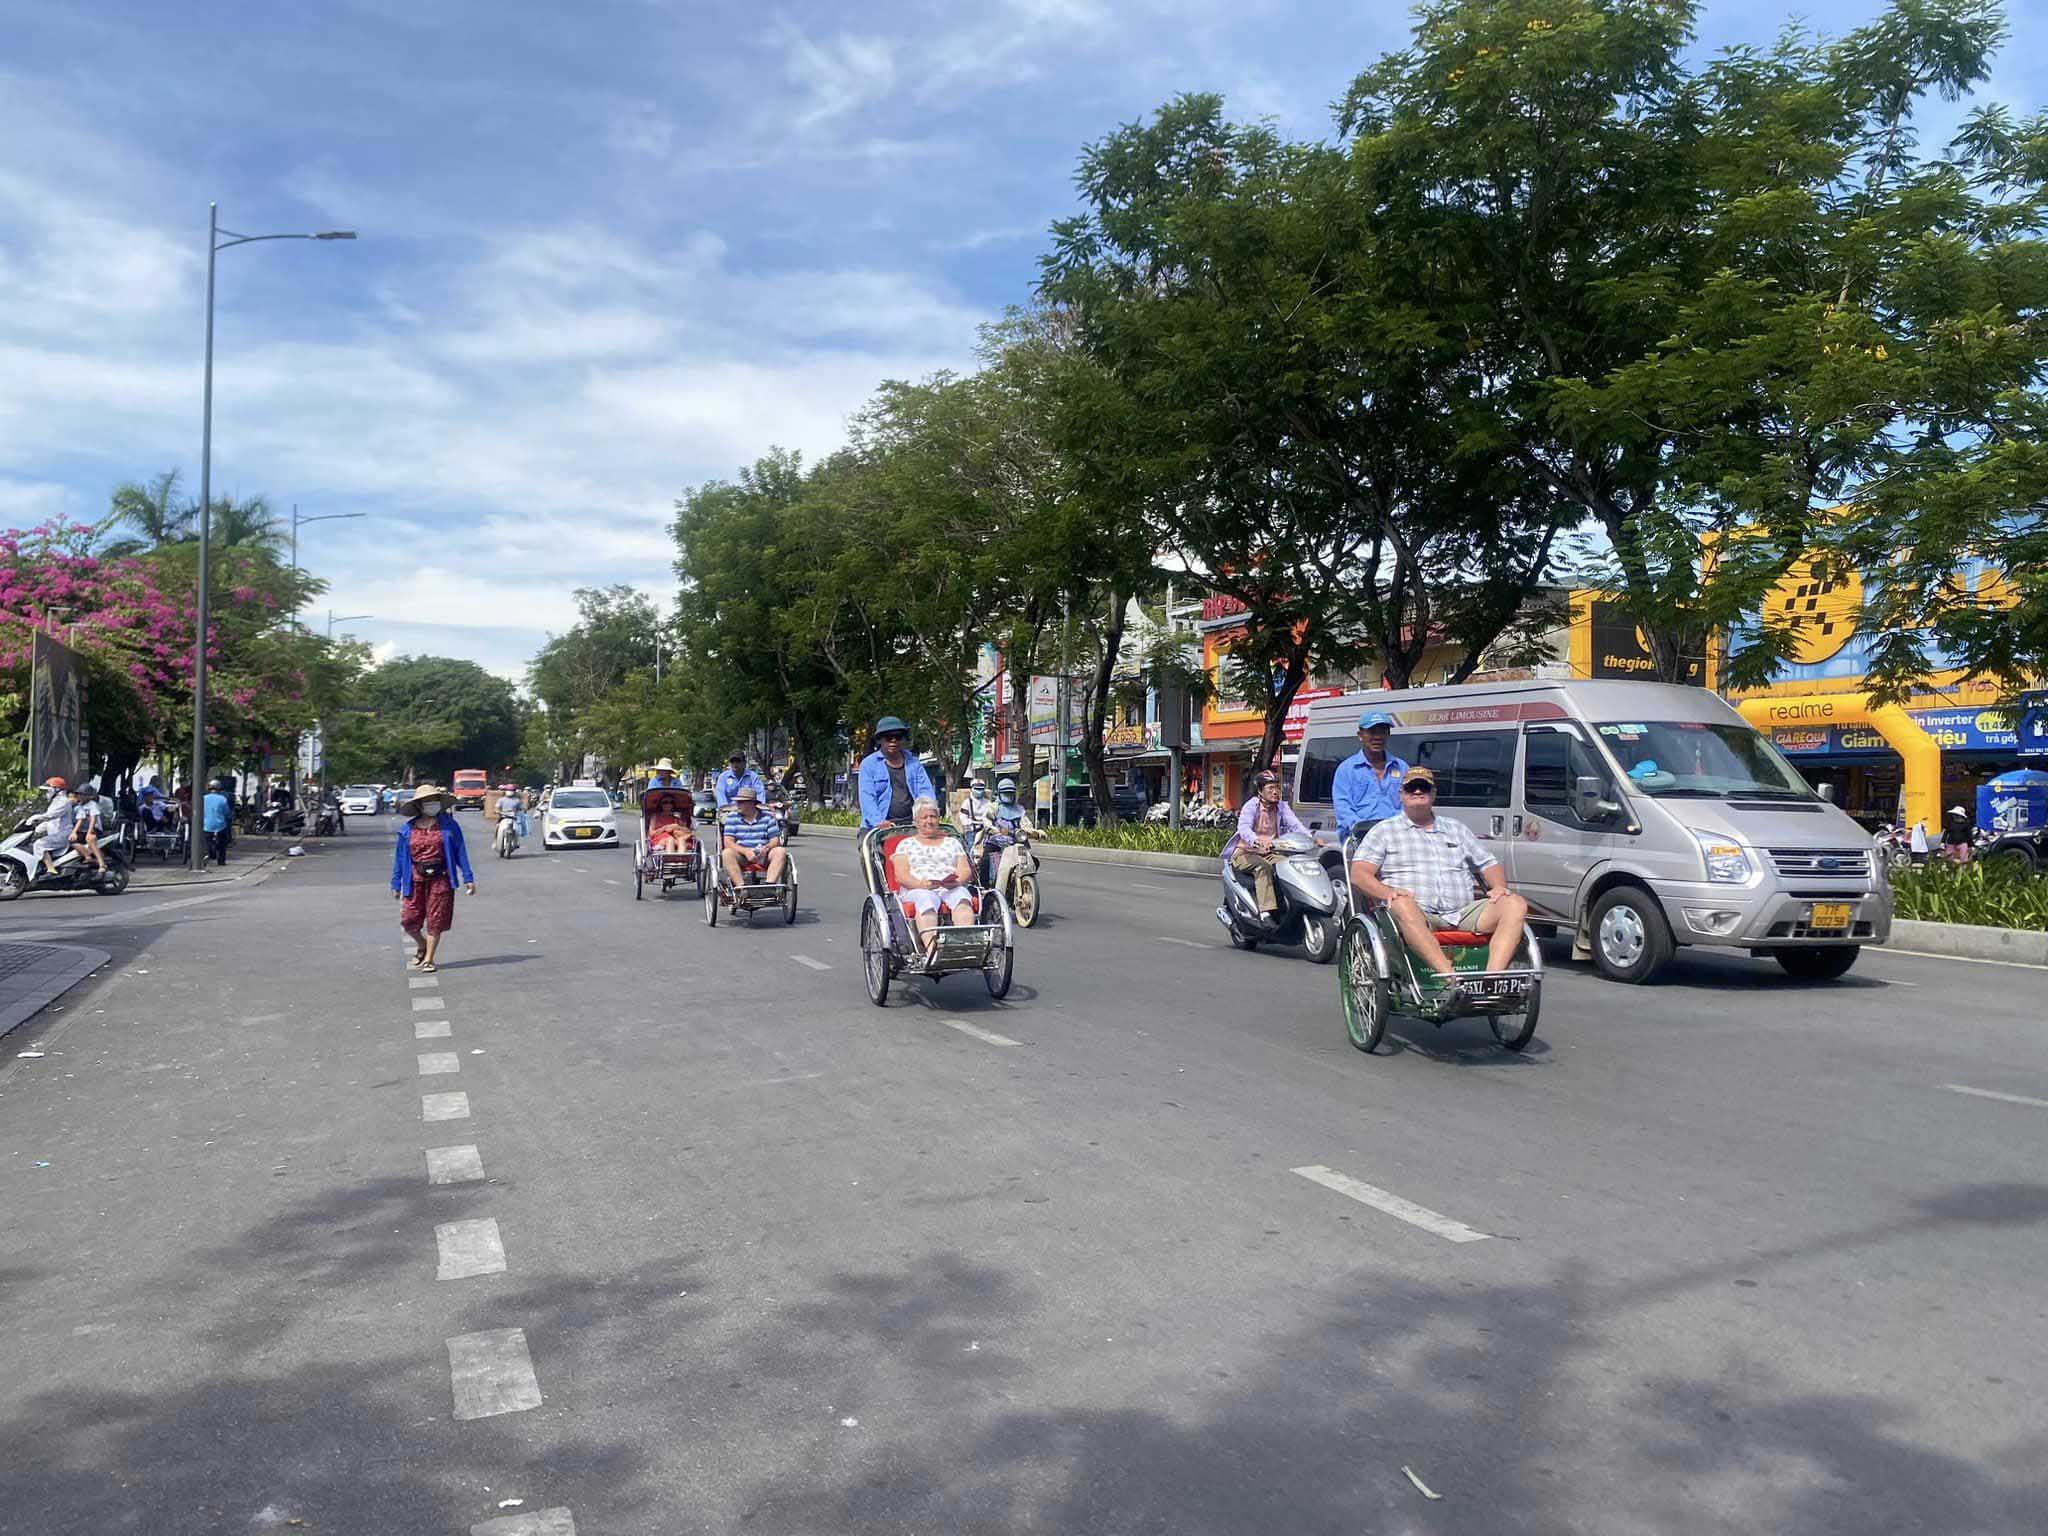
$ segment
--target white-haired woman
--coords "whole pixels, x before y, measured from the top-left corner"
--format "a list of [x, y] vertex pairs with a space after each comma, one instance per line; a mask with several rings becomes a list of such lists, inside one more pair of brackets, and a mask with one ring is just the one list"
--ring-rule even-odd
[[956, 926], [973, 923], [972, 870], [961, 840], [941, 828], [939, 804], [933, 797], [918, 797], [912, 808], [913, 833], [901, 839], [892, 857], [893, 871], [904, 910], [912, 918], [928, 954], [934, 945], [940, 907], [949, 908]]

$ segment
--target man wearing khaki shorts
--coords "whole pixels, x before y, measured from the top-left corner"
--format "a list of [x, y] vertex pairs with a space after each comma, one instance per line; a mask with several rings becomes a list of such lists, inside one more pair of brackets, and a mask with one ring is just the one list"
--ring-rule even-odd
[[[1429, 768], [1409, 768], [1401, 782], [1401, 815], [1378, 822], [1358, 846], [1351, 868], [1352, 882], [1363, 894], [1387, 904], [1404, 941], [1438, 976], [1455, 981], [1454, 966], [1434, 937], [1434, 929], [1460, 929], [1490, 936], [1488, 970], [1508, 970], [1520, 943], [1528, 908], [1524, 899], [1508, 890], [1500, 864], [1461, 821], [1435, 816], [1436, 777]], [[1485, 896], [1474, 900], [1474, 877], [1485, 886]]]

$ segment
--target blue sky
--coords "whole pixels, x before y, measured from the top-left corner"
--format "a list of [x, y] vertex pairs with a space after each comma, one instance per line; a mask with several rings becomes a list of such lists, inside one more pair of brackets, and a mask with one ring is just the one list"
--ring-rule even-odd
[[[889, 0], [861, 7], [689, 0], [588, 0], [550, 7], [425, 0], [334, 0], [311, 4], [0, 3], [0, 525], [99, 515], [115, 482], [181, 466], [196, 495], [207, 201], [240, 231], [355, 227], [356, 244], [263, 244], [221, 257], [214, 459], [216, 487], [316, 513], [368, 513], [306, 530], [301, 556], [379, 650], [465, 655], [514, 677], [546, 633], [573, 620], [572, 588], [620, 580], [671, 592], [666, 524], [676, 494], [781, 444], [820, 454], [879, 381], [968, 364], [977, 325], [1028, 294], [1047, 222], [1070, 211], [1079, 146], [1183, 89], [1220, 90], [1237, 112], [1315, 136], [1351, 75], [1406, 36], [1405, 8], [1318, 0]], [[2032, 109], [2048, 94], [2048, 0], [2012, 6], [2014, 37], [1988, 95]], [[1701, 45], [1767, 40], [1788, 16], [1784, 6], [1735, 0], [1708, 8]], [[1875, 13], [1875, 0], [1824, 0], [1802, 13], [1820, 31], [1843, 30]]]

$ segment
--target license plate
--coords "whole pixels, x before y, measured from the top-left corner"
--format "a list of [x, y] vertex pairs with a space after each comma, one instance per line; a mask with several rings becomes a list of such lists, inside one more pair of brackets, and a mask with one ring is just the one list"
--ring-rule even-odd
[[1461, 989], [1471, 996], [1490, 999], [1519, 999], [1528, 996], [1530, 980], [1527, 976], [1473, 975], [1461, 979]]
[[1808, 924], [1810, 930], [1841, 932], [1849, 929], [1853, 908], [1851, 903], [1817, 903], [1812, 906]]
[[589, 827], [577, 827], [571, 829], [571, 836], [575, 838], [590, 838], [597, 835], [596, 829]]

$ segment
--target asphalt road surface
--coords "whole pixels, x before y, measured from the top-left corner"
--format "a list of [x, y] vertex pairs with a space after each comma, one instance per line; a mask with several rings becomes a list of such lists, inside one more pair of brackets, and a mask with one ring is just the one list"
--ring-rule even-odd
[[1656, 988], [1609, 985], [1556, 956], [1537, 1042], [1513, 1058], [1475, 1021], [1435, 1029], [1399, 1020], [1374, 1058], [1345, 1041], [1330, 968], [1225, 947], [1210, 880], [1116, 867], [1049, 864], [1042, 925], [1021, 937], [1012, 995], [995, 1004], [975, 976], [905, 986], [879, 1011], [862, 990], [852, 845], [802, 836], [800, 919], [706, 929], [694, 900], [633, 900], [629, 851], [483, 859], [436, 978], [408, 976], [389, 894], [386, 820], [258, 883], [195, 894], [24, 900], [0, 913], [0, 938], [88, 934], [117, 960], [0, 1049], [0, 1532], [655, 1533], [1489, 1533], [2026, 1532], [2048, 1525], [2048, 972], [1874, 953], [1840, 985], [1804, 986], [1748, 959], [1687, 958]]

